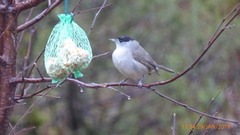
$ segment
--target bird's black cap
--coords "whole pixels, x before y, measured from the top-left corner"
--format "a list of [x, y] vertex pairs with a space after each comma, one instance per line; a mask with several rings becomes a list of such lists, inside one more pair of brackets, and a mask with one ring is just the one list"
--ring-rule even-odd
[[120, 36], [122, 37], [118, 37], [120, 43], [125, 42], [131, 41], [134, 40], [134, 39], [128, 36]]

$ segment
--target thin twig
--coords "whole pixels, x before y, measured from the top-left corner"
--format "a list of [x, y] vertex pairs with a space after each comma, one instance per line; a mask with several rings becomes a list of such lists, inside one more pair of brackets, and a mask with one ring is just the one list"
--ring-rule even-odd
[[7, 106], [0, 108], [0, 110], [2, 110], [8, 108], [12, 108], [16, 106], [23, 105], [27, 104], [25, 103], [18, 103], [20, 104], [10, 105], [12, 106]]
[[41, 78], [44, 79], [44, 77], [41, 72], [36, 63], [34, 63], [34, 65], [36, 68]]
[[25, 10], [30, 9], [30, 8], [38, 6], [40, 4], [46, 0], [26, 0], [28, 1], [20, 2], [14, 5], [15, 6], [11, 9], [19, 12], [21, 12]]
[[28, 131], [36, 128], [35, 126], [31, 126], [33, 127], [24, 128], [22, 129], [16, 133], [15, 134], [15, 135], [22, 134], [22, 132]]
[[[32, 90], [32, 94], [36, 93], [36, 92], [40, 86], [39, 83], [37, 83], [35, 89]], [[49, 86], [46, 87], [46, 88], [47, 89]]]
[[[24, 33], [25, 35], [25, 30], [23, 30], [20, 36], [19, 41], [17, 45], [17, 49], [16, 49], [17, 51], [23, 38]], [[34, 8], [35, 7], [31, 8], [30, 12], [29, 12], [28, 16], [25, 21], [26, 22], [29, 20], [33, 12]]]
[[79, 0], [78, 2], [73, 9], [71, 13], [73, 13], [76, 9], [81, 3], [83, 0]]
[[32, 89], [33, 84], [31, 82], [26, 88], [27, 83], [24, 83], [24, 85], [22, 89], [21, 96], [23, 96], [31, 89]]
[[13, 128], [9, 133], [9, 135], [11, 135], [12, 132], [16, 129], [19, 124], [23, 119], [25, 116], [31, 112], [33, 107], [36, 105], [37, 105], [38, 102], [44, 97], [45, 97], [45, 96], [48, 92], [54, 88], [55, 87], [52, 87], [50, 88], [46, 91], [44, 93], [41, 97], [32, 104], [22, 116], [18, 121]]
[[102, 56], [107, 55], [111, 52], [105, 52], [107, 53], [97, 54], [99, 55], [94, 55], [93, 58], [101, 57]]
[[[202, 135], [207, 135], [208, 132], [210, 128], [208, 129], [206, 129], [205, 133]], [[214, 117], [217, 113], [217, 112], [213, 115]]]
[[209, 39], [209, 43], [212, 42], [211, 39], [215, 39], [214, 38], [221, 27], [226, 20], [237, 10], [238, 7], [239, 9], [240, 3], [238, 4], [237, 4], [229, 14], [225, 17], [224, 17], [222, 21], [217, 28], [215, 32], [212, 36], [210, 40]]
[[[97, 8], [86, 9], [88, 10], [79, 11], [72, 14], [76, 15], [82, 13], [89, 12], [90, 11], [97, 10], [103, 7], [95, 7]], [[106, 5], [102, 8], [104, 8], [108, 7], [114, 4], [112, 3]]]
[[19, 32], [33, 25], [39, 21], [43, 18], [49, 13], [63, 1], [64, 0], [57, 0], [49, 6], [43, 11], [32, 19], [17, 27], [16, 31]]
[[[219, 37], [229, 25], [239, 14], [240, 10], [238, 9], [240, 4], [239, 4], [231, 11], [237, 11], [229, 20], [219, 32], [209, 40], [210, 41], [207, 45], [206, 47], [197, 59], [185, 70], [179, 74], [172, 78], [168, 80], [164, 81], [160, 81], [156, 83], [144, 84], [141, 86], [150, 89], [158, 95], [168, 100], [181, 106], [186, 108], [191, 111], [199, 114], [213, 119], [218, 120], [229, 122], [239, 125], [240, 125], [240, 123], [236, 120], [231, 120], [213, 116], [199, 111], [187, 106], [186, 104], [179, 102], [164, 95], [158, 92], [154, 89], [152, 89], [152, 86], [160, 85], [164, 85], [172, 82], [178, 79], [194, 68], [194, 67], [202, 58], [211, 47], [213, 44]], [[129, 83], [125, 83], [121, 84], [117, 83], [113, 83], [93, 84], [88, 84], [80, 81], [76, 79], [68, 78], [67, 79], [67, 80], [83, 87], [92, 88], [105, 88], [111, 86], [129, 86], [138, 87], [138, 85], [137, 84]], [[36, 83], [47, 82], [51, 81], [51, 78], [13, 78], [13, 79], [9, 81], [12, 83]]]
[[[164, 85], [172, 82], [176, 80], [184, 75], [194, 68], [194, 67], [202, 58], [215, 42], [218, 38], [224, 31], [226, 29], [221, 29], [219, 33], [214, 36], [213, 39], [208, 40], [210, 41], [206, 47], [197, 59], [185, 70], [181, 73], [176, 75], [176, 76], [168, 80], [155, 83], [147, 84], [148, 85], [143, 85], [144, 87], [148, 87], [148, 88], [152, 86], [159, 85]], [[239, 15], [240, 9], [237, 9], [239, 10], [235, 13], [233, 17], [229, 19], [229, 20], [225, 25], [224, 27], [226, 27]], [[238, 4], [239, 5], [240, 7], [240, 4]]]
[[[8, 123], [11, 130], [13, 129], [13, 125], [9, 122]], [[15, 131], [14, 130], [13, 135], [15, 135]]]
[[34, 64], [37, 63], [40, 58], [43, 54], [45, 49], [43, 49], [39, 54], [35, 60], [34, 61], [28, 75], [26, 76], [29, 77], [32, 73], [32, 71], [35, 66]]
[[28, 64], [29, 57], [31, 56], [32, 48], [33, 43], [32, 45], [32, 43], [34, 35], [36, 31], [37, 30], [33, 27], [30, 31], [30, 37], [28, 43], [27, 51], [25, 57], [24, 56], [23, 69], [23, 74], [25, 74], [25, 70], [27, 70], [25, 68]]
[[176, 133], [176, 113], [173, 113], [173, 122], [172, 131], [172, 135], [175, 135]]
[[106, 87], [109, 88], [121, 94], [122, 95], [126, 96], [129, 101], [131, 98], [130, 96], [124, 93], [113, 87]]
[[[34, 96], [38, 95], [38, 94], [41, 94], [43, 92], [49, 89], [49, 88], [52, 88], [50, 86], [47, 86], [47, 87], [42, 89], [36, 92], [32, 93], [31, 95], [24, 95], [24, 96], [19, 96], [19, 98], [14, 100], [21, 100], [22, 99], [32, 98]], [[53, 86], [52, 87], [53, 87]]]
[[[208, 114], [204, 113], [201, 112], [190, 107], [189, 107], [185, 104], [177, 101], [158, 92], [155, 89], [151, 88], [147, 88], [149, 89], [156, 93], [157, 95], [162, 97], [168, 100], [181, 106], [186, 108], [191, 111], [199, 114], [213, 119], [218, 120], [224, 121], [232, 123], [239, 125], [240, 125], [239, 121], [235, 120], [231, 120], [218, 117], [214, 117]], [[131, 86], [138, 87], [138, 85], [137, 84], [129, 83], [119, 84], [121, 83], [111, 83], [95, 84], [88, 84], [78, 80], [77, 79], [67, 78], [66, 80], [74, 83], [81, 86], [89, 88], [105, 88], [111, 86]], [[22, 79], [15, 79], [10, 83], [18, 83], [29, 82], [33, 83], [46, 82], [50, 82], [51, 80], [51, 78], [43, 78], [45, 79], [39, 78], [33, 78], [35, 79], [29, 78], [26, 78]]]
[[172, 102], [176, 103], [176, 104], [186, 108], [187, 109], [198, 114], [211, 118], [215, 120], [219, 120], [232, 123], [239, 125], [240, 125], [240, 122], [236, 120], [231, 120], [218, 117], [215, 117], [211, 115], [201, 112], [190, 107], [188, 105], [177, 101], [162, 94], [155, 90], [156, 89], [151, 88], [151, 90], [159, 96], [164, 98]]
[[101, 7], [95, 15], [92, 23], [88, 33], [88, 37], [90, 35], [93, 29], [97, 18], [99, 14], [104, 7], [107, 1], [108, 0], [104, 0], [104, 1]]
[[[212, 98], [211, 102], [210, 102], [203, 112], [203, 113], [207, 113], [206, 112], [215, 100], [219, 95], [221, 92], [221, 91], [213, 98]], [[202, 119], [203, 115], [202, 114], [194, 125], [196, 128], [197, 125], [200, 121]], [[187, 134], [189, 135], [193, 133], [194, 129], [193, 127], [190, 132]]]
[[[113, 90], [121, 94], [122, 95], [126, 96], [129, 101], [131, 98], [130, 96], [122, 92], [115, 88], [110, 86], [108, 87], [104, 87], [104, 84], [102, 88], [108, 88]], [[94, 85], [96, 84], [97, 85], [96, 83], [90, 83]], [[79, 84], [78, 86], [80, 87]]]
[[[27, 50], [26, 54], [24, 58], [22, 70], [22, 77], [26, 76], [25, 75], [25, 73], [27, 69], [26, 67], [28, 63], [28, 61], [32, 51], [32, 45], [33, 37], [36, 31], [35, 28], [32, 28], [30, 32], [30, 36]], [[25, 92], [26, 83], [24, 85], [23, 83], [22, 91], [22, 95], [21, 93], [22, 97]]]

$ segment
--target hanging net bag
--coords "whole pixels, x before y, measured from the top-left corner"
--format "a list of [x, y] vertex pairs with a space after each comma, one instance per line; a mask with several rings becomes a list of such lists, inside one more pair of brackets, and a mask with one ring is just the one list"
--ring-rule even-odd
[[47, 73], [52, 79], [52, 83], [56, 83], [60, 81], [65, 79], [70, 73], [73, 73], [75, 78], [82, 77], [83, 75], [80, 70], [87, 68], [92, 59], [92, 50], [87, 36], [83, 29], [76, 24], [73, 20], [73, 14], [60, 14], [58, 16], [60, 20], [61, 21], [57, 24], [56, 24], [51, 33], [47, 42], [44, 55], [44, 62]]

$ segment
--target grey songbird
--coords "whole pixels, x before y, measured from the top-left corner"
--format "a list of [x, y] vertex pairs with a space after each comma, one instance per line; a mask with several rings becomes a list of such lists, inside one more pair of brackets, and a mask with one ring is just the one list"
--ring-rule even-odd
[[138, 82], [138, 86], [142, 86], [142, 82], [145, 76], [148, 74], [150, 75], [152, 72], [156, 72], [159, 76], [160, 75], [158, 71], [159, 68], [171, 73], [174, 73], [174, 71], [170, 69], [163, 66], [157, 64], [145, 50], [140, 45], [138, 41], [128, 36], [122, 36], [115, 39], [108, 39], [116, 43], [116, 48], [114, 51], [112, 55], [112, 59], [115, 66], [123, 75], [127, 77], [123, 82], [127, 80], [128, 78]]

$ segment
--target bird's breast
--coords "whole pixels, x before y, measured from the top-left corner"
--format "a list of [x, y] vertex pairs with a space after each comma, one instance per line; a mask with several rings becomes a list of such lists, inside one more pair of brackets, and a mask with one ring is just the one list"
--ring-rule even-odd
[[143, 76], [144, 75], [148, 73], [148, 71], [147, 67], [135, 60], [132, 55], [131, 50], [123, 48], [118, 48], [113, 52], [112, 57], [112, 59], [115, 66], [122, 74], [129, 78], [133, 80], [138, 80], [142, 78]]
[[115, 50], [112, 55], [112, 56], [114, 60], [114, 61], [118, 62], [118, 61], [122, 62], [120, 61], [124, 61], [130, 58], [133, 58], [130, 50], [123, 48], [117, 48], [119, 49], [115, 49]]

